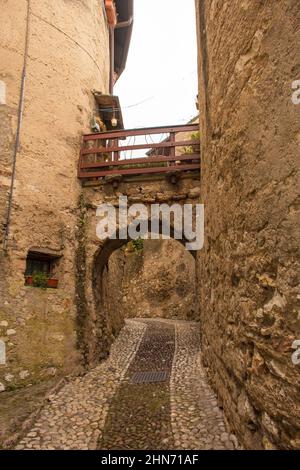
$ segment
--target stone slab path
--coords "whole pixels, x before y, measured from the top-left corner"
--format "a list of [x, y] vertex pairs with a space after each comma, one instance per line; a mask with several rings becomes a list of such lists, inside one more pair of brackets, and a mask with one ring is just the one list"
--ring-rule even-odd
[[75, 378], [68, 383], [54, 396], [50, 397], [50, 401], [44, 408], [32, 429], [22, 439], [15, 449], [122, 449], [160, 449], [235, 449], [238, 445], [235, 436], [229, 434], [226, 430], [222, 412], [218, 407], [216, 398], [207, 381], [201, 362], [199, 327], [197, 323], [154, 319], [126, 320], [126, 325], [113, 346], [108, 359], [82, 377]]

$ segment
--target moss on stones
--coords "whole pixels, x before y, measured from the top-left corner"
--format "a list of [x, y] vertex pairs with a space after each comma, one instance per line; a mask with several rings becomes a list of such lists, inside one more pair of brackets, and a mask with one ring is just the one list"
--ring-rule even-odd
[[86, 366], [88, 362], [88, 346], [85, 333], [87, 324], [88, 314], [88, 308], [86, 294], [86, 245], [87, 241], [86, 236], [87, 213], [83, 194], [81, 192], [78, 203], [78, 210], [79, 214], [78, 219], [76, 236], [77, 246], [75, 254], [76, 279], [75, 281], [76, 303], [77, 316], [76, 319], [77, 342], [76, 343], [77, 349], [81, 352], [84, 366]]

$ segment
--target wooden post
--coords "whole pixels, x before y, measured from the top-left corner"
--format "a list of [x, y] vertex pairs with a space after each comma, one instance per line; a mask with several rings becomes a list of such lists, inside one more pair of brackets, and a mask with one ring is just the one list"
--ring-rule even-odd
[[[170, 157], [175, 157], [176, 148], [175, 147], [175, 135], [177, 135], [173, 132], [171, 132], [170, 135], [170, 143], [174, 144], [174, 146], [170, 147]], [[172, 162], [171, 161], [170, 166], [172, 166], [176, 165], [176, 162]]]
[[[120, 152], [118, 151], [116, 152], [114, 152], [114, 161], [118, 161], [120, 158]], [[120, 146], [119, 145], [119, 141], [120, 140], [116, 139], [113, 141], [113, 145], [116, 147]]]

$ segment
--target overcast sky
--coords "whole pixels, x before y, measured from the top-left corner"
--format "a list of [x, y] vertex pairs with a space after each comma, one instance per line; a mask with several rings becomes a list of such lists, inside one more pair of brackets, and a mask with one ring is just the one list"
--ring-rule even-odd
[[[135, 0], [134, 22], [132, 39], [126, 68], [116, 85], [114, 93], [119, 96], [122, 108], [125, 128], [179, 124], [185, 123], [197, 114], [195, 103], [197, 92], [197, 56], [194, 0]], [[144, 102], [137, 106], [130, 107], [141, 102]]]

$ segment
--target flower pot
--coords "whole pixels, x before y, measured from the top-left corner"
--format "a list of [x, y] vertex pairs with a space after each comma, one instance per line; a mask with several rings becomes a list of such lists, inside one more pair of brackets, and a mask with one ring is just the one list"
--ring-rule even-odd
[[33, 277], [31, 276], [26, 276], [25, 279], [25, 285], [30, 286], [34, 285], [33, 284]]
[[50, 288], [57, 288], [58, 286], [58, 279], [57, 279], [52, 278], [48, 279], [47, 283], [47, 287]]

